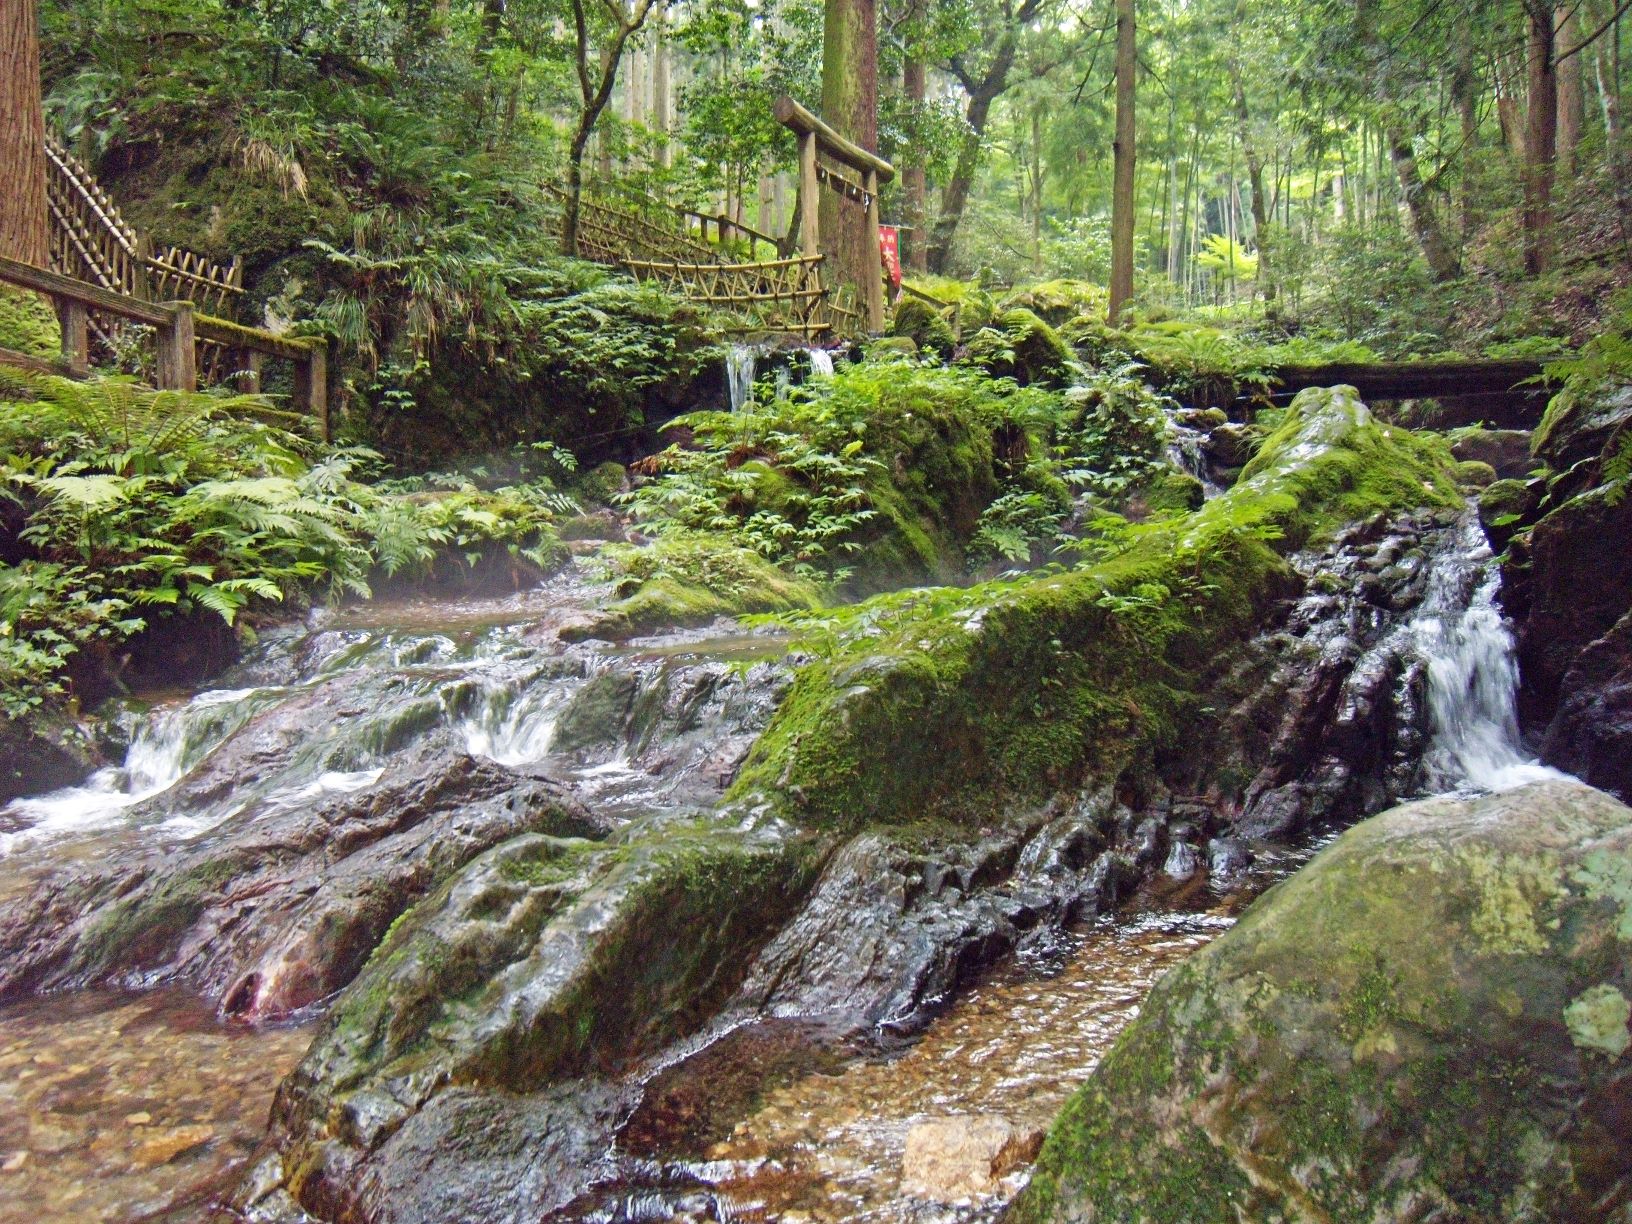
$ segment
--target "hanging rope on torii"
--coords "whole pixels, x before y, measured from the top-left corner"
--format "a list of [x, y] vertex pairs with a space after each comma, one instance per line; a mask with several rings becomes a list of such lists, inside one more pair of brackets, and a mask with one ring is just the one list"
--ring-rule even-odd
[[[818, 214], [819, 193], [824, 186], [866, 211], [869, 235], [879, 234], [879, 186], [894, 179], [893, 165], [844, 137], [792, 99], [782, 95], [774, 104], [773, 113], [776, 120], [796, 133], [799, 141], [800, 188], [799, 195], [801, 248], [807, 258], [822, 254]], [[854, 287], [865, 308], [868, 330], [882, 332], [885, 320], [885, 298], [882, 275], [863, 277], [863, 283]], [[862, 176], [859, 184], [819, 162], [823, 155]]]

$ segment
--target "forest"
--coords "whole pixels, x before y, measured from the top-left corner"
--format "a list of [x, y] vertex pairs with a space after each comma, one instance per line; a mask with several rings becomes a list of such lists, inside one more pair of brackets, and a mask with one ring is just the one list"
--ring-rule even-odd
[[1632, 135], [1622, 129], [1624, 0], [0, 0], [0, 1084], [0, 1220], [291, 1224], [1398, 1221], [1632, 1222]]

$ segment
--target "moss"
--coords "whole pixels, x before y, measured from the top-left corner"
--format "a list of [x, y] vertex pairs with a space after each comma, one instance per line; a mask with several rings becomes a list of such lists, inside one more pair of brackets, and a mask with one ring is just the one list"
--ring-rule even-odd
[[1147, 509], [1153, 512], [1169, 514], [1190, 512], [1198, 509], [1205, 503], [1205, 487], [1198, 478], [1188, 473], [1168, 469], [1160, 474], [1143, 493], [1143, 500]]
[[1478, 489], [1486, 488], [1495, 482], [1497, 478], [1495, 470], [1490, 464], [1480, 461], [1468, 460], [1457, 463], [1455, 471], [1458, 482], [1465, 486]]
[[891, 324], [891, 336], [912, 340], [918, 350], [934, 353], [944, 360], [950, 358], [956, 345], [956, 339], [951, 326], [940, 310], [918, 298], [906, 297], [897, 304]]
[[1029, 309], [1015, 308], [1002, 311], [991, 323], [971, 336], [966, 332], [967, 355], [963, 360], [980, 367], [996, 377], [1013, 377], [1020, 385], [1063, 386], [1075, 354], [1054, 329]]
[[609, 461], [601, 463], [579, 478], [576, 488], [577, 492], [599, 504], [609, 504], [615, 496], [625, 488], [627, 483], [627, 473], [623, 465]]
[[1271, 603], [1295, 589], [1295, 578], [1280, 553], [1360, 514], [1458, 500], [1444, 449], [1378, 425], [1350, 394], [1306, 393], [1257, 463], [1253, 476], [1189, 516], [1127, 529], [1130, 542], [1119, 554], [1073, 572], [950, 590], [887, 596], [837, 615], [810, 648], [821, 657], [804, 668], [740, 775], [732, 794], [786, 805], [804, 821], [844, 826], [991, 810], [1001, 796], [1039, 797], [1093, 775], [1108, 779], [1196, 749], [1195, 726], [1207, 687], [1207, 670], [1228, 646], [1252, 633]]
[[705, 536], [676, 534], [644, 546], [609, 546], [601, 554], [619, 579], [617, 590], [621, 598], [603, 608], [591, 622], [564, 628], [562, 636], [570, 640], [586, 638], [620, 639], [665, 628], [701, 625], [723, 616], [816, 609], [821, 606], [821, 595], [812, 583], [789, 575], [758, 555]]
[[55, 359], [61, 355], [61, 336], [55, 313], [47, 301], [35, 294], [7, 285], [0, 285], [0, 347], [43, 359]]
[[[1625, 856], [1632, 812], [1585, 788], [1555, 784], [1552, 793], [1480, 800], [1480, 808], [1442, 799], [1411, 805], [1357, 826], [1293, 878], [1265, 894], [1229, 933], [1164, 978], [1093, 1076], [1057, 1119], [1014, 1219], [1188, 1220], [1269, 1219], [1359, 1220], [1400, 1218], [1407, 1204], [1433, 1202], [1458, 1219], [1576, 1219], [1620, 1178], [1627, 1141], [1595, 1131], [1596, 1122], [1561, 1124], [1559, 1101], [1604, 1102], [1616, 1093], [1610, 1059], [1577, 1059], [1571, 1049], [1625, 1046], [1632, 1005], [1606, 982], [1573, 995], [1583, 975], [1600, 978], [1622, 959], [1604, 948], [1605, 915], [1592, 900], [1554, 888], [1560, 865], [1548, 858], [1603, 839]], [[1525, 906], [1547, 941], [1491, 944], [1476, 933], [1489, 914], [1492, 866], [1534, 894]], [[1173, 1174], [1211, 1160], [1213, 1181], [1180, 1200]]]
[[1022, 308], [1026, 309], [1056, 328], [1074, 318], [1085, 316], [1103, 319], [1108, 312], [1109, 296], [1105, 287], [1090, 282], [1065, 278], [1047, 281], [1018, 290], [1001, 301], [1002, 309]]

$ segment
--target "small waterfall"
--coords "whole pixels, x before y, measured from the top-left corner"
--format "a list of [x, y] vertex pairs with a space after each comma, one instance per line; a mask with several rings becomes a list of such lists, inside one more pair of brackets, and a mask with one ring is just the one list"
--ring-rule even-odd
[[1501, 574], [1474, 516], [1466, 515], [1452, 547], [1435, 559], [1423, 603], [1407, 629], [1426, 665], [1432, 736], [1427, 762], [1430, 785], [1436, 790], [1473, 789], [1491, 791], [1506, 790], [1533, 781], [1567, 776], [1526, 756], [1521, 749], [1515, 706], [1518, 678], [1512, 635], [1497, 605]]
[[80, 784], [37, 796], [16, 799], [0, 810], [0, 821], [9, 816], [21, 826], [19, 831], [0, 831], [0, 858], [26, 843], [101, 825], [125, 809], [171, 788], [191, 766], [240, 726], [277, 690], [244, 689], [204, 691], [185, 704], [153, 713], [139, 723], [121, 766], [100, 769]]
[[751, 398], [760, 351], [750, 345], [731, 345], [726, 354], [726, 370], [730, 409], [733, 413], [742, 411]]
[[1170, 409], [1166, 413], [1169, 429], [1167, 459], [1172, 466], [1197, 478], [1202, 483], [1205, 496], [1210, 499], [1221, 494], [1224, 490], [1211, 479], [1208, 462], [1203, 448], [1206, 438], [1205, 432], [1180, 424], [1175, 411]]
[[811, 348], [806, 351], [810, 363], [812, 376], [831, 377], [834, 373], [834, 360], [831, 352], [825, 349], [817, 348]]

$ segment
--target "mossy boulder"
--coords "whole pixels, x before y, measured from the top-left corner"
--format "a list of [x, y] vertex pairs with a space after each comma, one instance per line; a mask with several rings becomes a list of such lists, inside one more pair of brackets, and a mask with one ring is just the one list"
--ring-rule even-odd
[[1056, 328], [1079, 316], [1104, 318], [1108, 312], [1109, 294], [1105, 287], [1087, 281], [1063, 278], [1044, 282], [1015, 291], [1001, 302], [1002, 309], [1024, 308], [1032, 312]]
[[1071, 348], [1050, 325], [1031, 311], [1023, 308], [1011, 308], [1001, 312], [990, 325], [980, 329], [971, 337], [965, 334], [966, 351], [965, 360], [998, 377], [1012, 377], [1021, 385], [1063, 386], [1067, 378], [1069, 364], [1075, 356]]
[[753, 552], [704, 535], [676, 534], [643, 546], [609, 545], [602, 551], [603, 560], [614, 576], [617, 599], [601, 608], [590, 621], [565, 628], [561, 635], [568, 640], [595, 638], [617, 640], [669, 628], [698, 626], [726, 616], [814, 609], [822, 605], [820, 593], [811, 582], [794, 577]]
[[913, 340], [917, 350], [934, 353], [944, 360], [950, 358], [956, 345], [956, 338], [951, 325], [940, 310], [918, 298], [906, 297], [896, 306], [891, 325], [891, 336]]
[[1632, 386], [1619, 386], [1606, 391], [1588, 392], [1563, 391], [1553, 398], [1531, 440], [1531, 455], [1563, 473], [1581, 461], [1602, 458], [1632, 426]]
[[1135, 528], [1125, 549], [1088, 567], [1048, 577], [886, 597], [844, 612], [756, 745], [732, 792], [787, 807], [801, 821], [844, 826], [989, 811], [997, 796], [1043, 798], [1092, 774], [1103, 779], [1150, 770], [1157, 755], [1180, 756], [1196, 748], [1195, 726], [1208, 700], [1209, 668], [1257, 627], [1271, 606], [1298, 588], [1283, 554], [1354, 520], [1402, 508], [1461, 504], [1444, 444], [1379, 424], [1350, 388], [1303, 392], [1235, 487], [1193, 514]]
[[1541, 494], [1534, 482], [1512, 479], [1499, 479], [1483, 487], [1478, 499], [1478, 512], [1481, 524], [1494, 549], [1504, 548], [1518, 529], [1519, 524], [1537, 508]]
[[1559, 780], [1472, 800], [1437, 798], [1400, 807], [1353, 828], [1297, 875], [1261, 898], [1233, 930], [1165, 977], [1095, 1074], [1055, 1121], [1032, 1180], [1009, 1217], [1018, 1224], [1054, 1221], [1153, 1222], [1371, 1220], [1561, 1221], [1627, 1219], [1632, 1209], [1624, 1175], [1632, 1163], [1632, 1130], [1625, 1121], [1632, 1070], [1632, 809], [1580, 784]]
[[1473, 489], [1484, 489], [1496, 481], [1497, 477], [1496, 471], [1490, 464], [1475, 460], [1462, 460], [1457, 463], [1456, 470], [1457, 479], [1464, 486]]

